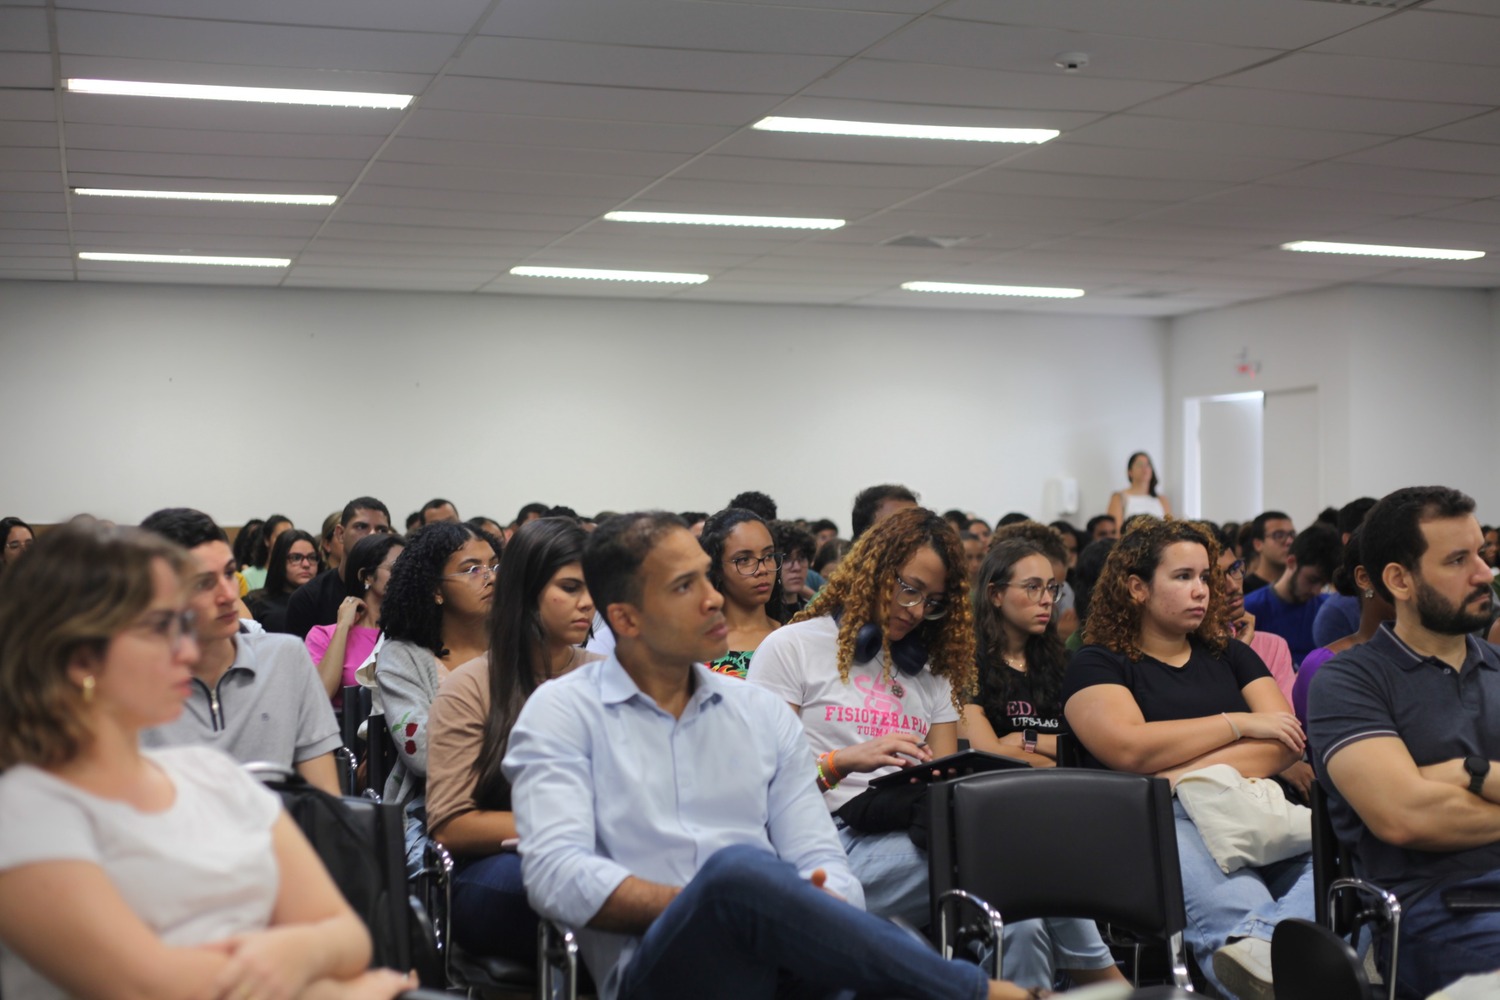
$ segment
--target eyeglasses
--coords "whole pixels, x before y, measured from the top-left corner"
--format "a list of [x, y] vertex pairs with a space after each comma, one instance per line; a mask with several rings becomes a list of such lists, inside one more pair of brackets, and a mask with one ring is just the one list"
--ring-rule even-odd
[[452, 574], [445, 574], [443, 579], [463, 579], [478, 582], [487, 577], [492, 577], [498, 572], [498, 563], [491, 564], [476, 564]]
[[1035, 603], [1040, 601], [1041, 595], [1044, 591], [1049, 594], [1054, 602], [1058, 600], [1062, 591], [1062, 587], [1058, 582], [1044, 583], [1039, 580], [1034, 579], [1019, 583], [996, 584], [1000, 587], [1015, 587], [1023, 590], [1029, 600]]
[[798, 552], [785, 554], [782, 558], [782, 565], [787, 566], [808, 566], [810, 562], [809, 558], [805, 554]]
[[1283, 543], [1294, 539], [1295, 535], [1295, 531], [1285, 530], [1267, 532], [1266, 537], [1279, 543]]
[[304, 554], [292, 553], [287, 555], [286, 562], [290, 565], [306, 564], [307, 565], [316, 565], [318, 561], [317, 554]]
[[174, 655], [180, 652], [185, 641], [190, 640], [196, 641], [196, 616], [192, 611], [186, 610], [179, 613], [161, 612], [146, 621], [140, 622], [134, 627], [147, 630], [166, 640], [170, 651]]
[[1245, 573], [1245, 564], [1243, 560], [1237, 559], [1224, 570], [1225, 576], [1236, 579], [1242, 579]]
[[10, 551], [17, 551], [29, 549], [34, 544], [34, 539], [29, 538], [10, 541], [5, 542], [5, 548]]
[[911, 608], [920, 605], [924, 605], [924, 618], [928, 620], [942, 619], [948, 612], [949, 608], [946, 595], [930, 597], [919, 589], [911, 586], [897, 574], [895, 602], [903, 608]]
[[742, 554], [731, 558], [730, 562], [741, 576], [753, 576], [762, 568], [780, 567], [783, 562], [782, 554], [773, 552], [760, 557], [756, 557], [748, 554]]

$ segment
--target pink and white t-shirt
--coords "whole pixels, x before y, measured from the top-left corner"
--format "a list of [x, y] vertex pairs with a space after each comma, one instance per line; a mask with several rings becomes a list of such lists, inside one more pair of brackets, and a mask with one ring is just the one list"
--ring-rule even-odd
[[[358, 669], [370, 656], [381, 634], [378, 628], [357, 626], [350, 629], [347, 639], [340, 688], [353, 686], [359, 683], [355, 676]], [[314, 663], [320, 665], [336, 630], [336, 624], [314, 626], [305, 637], [305, 645]], [[341, 707], [342, 695], [341, 689], [332, 698], [335, 707]]]
[[[913, 733], [925, 738], [932, 725], [957, 721], [960, 715], [952, 703], [949, 680], [933, 676], [927, 667], [913, 677], [898, 672], [887, 678], [882, 654], [863, 664], [851, 664], [848, 684], [841, 681], [837, 667], [837, 622], [828, 615], [778, 628], [763, 640], [751, 660], [747, 681], [767, 688], [788, 703], [800, 706], [800, 717], [814, 755], [897, 733]], [[848, 775], [823, 798], [833, 812], [864, 790], [871, 779], [894, 770], [894, 766], [873, 772]]]

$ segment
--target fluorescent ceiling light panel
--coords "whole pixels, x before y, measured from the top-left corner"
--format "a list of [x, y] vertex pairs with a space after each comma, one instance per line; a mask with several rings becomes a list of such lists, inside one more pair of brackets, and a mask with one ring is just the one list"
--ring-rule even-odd
[[253, 267], [288, 267], [292, 261], [287, 258], [244, 257], [100, 252], [80, 252], [78, 256], [81, 260], [155, 263], [236, 266]]
[[88, 79], [67, 79], [64, 86], [70, 91], [82, 93], [191, 99], [398, 110], [407, 107], [414, 98], [410, 95], [336, 91], [184, 84]]
[[710, 278], [705, 274], [555, 267], [519, 266], [510, 269], [509, 273], [516, 276], [602, 280], [683, 284], [701, 284]]
[[1480, 251], [1377, 245], [1312, 241], [1296, 241], [1280, 245], [1282, 249], [1292, 251], [1360, 255], [1449, 260], [1469, 260], [1484, 257], [1486, 252]]
[[823, 230], [831, 230], [843, 227], [847, 223], [842, 219], [753, 216], [655, 212], [613, 211], [605, 214], [604, 219], [611, 221], [646, 223], [754, 227]]
[[330, 195], [245, 193], [117, 189], [77, 187], [73, 189], [75, 195], [126, 198], [270, 204], [312, 205], [332, 205], [336, 200], [336, 196]]
[[759, 120], [751, 127], [761, 130], [802, 133], [967, 141], [1019, 143], [1042, 143], [1058, 137], [1058, 130], [881, 123], [802, 118], [772, 117]]
[[900, 288], [910, 291], [1027, 297], [1070, 299], [1084, 296], [1085, 290], [1073, 288], [952, 283], [924, 281], [904, 282]]

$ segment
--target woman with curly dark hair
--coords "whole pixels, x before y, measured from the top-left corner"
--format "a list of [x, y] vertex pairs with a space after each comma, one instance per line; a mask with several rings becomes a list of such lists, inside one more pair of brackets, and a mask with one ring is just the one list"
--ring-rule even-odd
[[731, 506], [706, 519], [699, 541], [711, 561], [708, 571], [709, 582], [724, 596], [723, 612], [729, 631], [729, 652], [706, 665], [712, 670], [744, 679], [751, 657], [762, 640], [781, 625], [782, 591], [779, 571], [782, 564], [782, 554], [777, 548], [769, 525], [756, 512]]
[[[1247, 778], [1270, 778], [1299, 760], [1305, 743], [1302, 729], [1264, 664], [1246, 643], [1231, 641], [1218, 542], [1205, 527], [1191, 522], [1142, 519], [1113, 549], [1092, 595], [1082, 649], [1073, 655], [1063, 688], [1064, 710], [1068, 725], [1092, 757], [1104, 767], [1179, 780], [1184, 774], [1215, 764], [1228, 764]], [[1275, 924], [1284, 917], [1313, 917], [1311, 856], [1303, 854], [1269, 864], [1223, 870], [1179, 800], [1173, 803], [1188, 922], [1184, 934], [1206, 976], [1220, 992], [1241, 997], [1271, 997], [1270, 937]]]
[[911, 840], [908, 811], [882, 809], [883, 817], [871, 815], [877, 793], [864, 794], [873, 777], [957, 751], [959, 707], [974, 685], [974, 638], [963, 549], [952, 526], [933, 511], [912, 507], [879, 522], [860, 537], [834, 577], [794, 622], [765, 637], [751, 662], [748, 680], [777, 694], [800, 715], [817, 762], [818, 781], [828, 807], [841, 822], [840, 835], [852, 869], [864, 887], [869, 912], [902, 917], [920, 926], [928, 921], [927, 864], [925, 853]]
[[434, 522], [415, 531], [393, 565], [379, 624], [386, 636], [375, 658], [375, 677], [390, 734], [397, 748], [397, 759], [383, 789], [383, 801], [405, 805], [408, 817], [408, 863], [415, 864], [425, 817], [425, 786], [427, 770], [427, 725], [430, 708], [441, 683], [451, 669], [484, 653], [488, 647], [486, 620], [492, 604], [501, 543], [487, 534], [460, 523]]

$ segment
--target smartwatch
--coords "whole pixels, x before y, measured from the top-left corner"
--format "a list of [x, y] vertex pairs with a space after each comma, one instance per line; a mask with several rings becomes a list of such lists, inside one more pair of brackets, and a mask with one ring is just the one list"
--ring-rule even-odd
[[[1031, 753], [1035, 753], [1037, 746], [1037, 731], [1032, 728], [1025, 728], [1022, 733], [1023, 737], [1023, 741], [1022, 745], [1024, 752]], [[1486, 767], [1488, 763], [1486, 760]]]
[[1491, 768], [1491, 763], [1487, 758], [1480, 756], [1469, 756], [1464, 759], [1464, 768], [1470, 776], [1469, 791], [1476, 795], [1482, 795], [1482, 788]]

